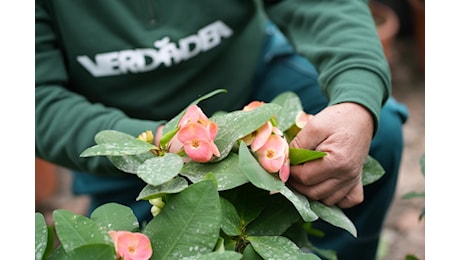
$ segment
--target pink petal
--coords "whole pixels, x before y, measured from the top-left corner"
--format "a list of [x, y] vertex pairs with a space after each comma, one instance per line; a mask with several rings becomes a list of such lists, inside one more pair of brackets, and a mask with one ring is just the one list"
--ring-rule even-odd
[[282, 166], [285, 161], [287, 153], [286, 152], [286, 148], [288, 145], [285, 139], [278, 135], [272, 134], [267, 141], [257, 152], [259, 162], [265, 170], [271, 173], [278, 172]]
[[192, 105], [188, 107], [185, 113], [180, 120], [178, 125], [180, 127], [191, 122], [195, 122], [193, 123], [200, 122], [207, 122], [209, 119], [197, 105]]
[[178, 138], [181, 142], [185, 144], [187, 142], [194, 139], [211, 139], [207, 128], [200, 124], [196, 123], [188, 123], [180, 128], [177, 134]]
[[212, 152], [216, 157], [220, 157], [220, 150], [219, 152], [218, 148], [214, 142], [210, 142], [211, 147], [212, 151]]
[[244, 106], [242, 110], [245, 111], [250, 111], [264, 104], [264, 102], [260, 101], [252, 101], [252, 102], [245, 106]]
[[266, 122], [265, 124], [258, 129], [256, 131], [254, 139], [252, 142], [251, 146], [251, 150], [254, 152], [261, 148], [267, 141], [272, 133], [273, 126], [272, 125], [270, 122]]
[[285, 183], [288, 179], [290, 175], [290, 162], [288, 156], [287, 158], [284, 162], [280, 169], [279, 173], [279, 177], [281, 181]]
[[218, 131], [218, 125], [214, 122], [209, 121], [208, 126], [207, 124], [207, 128], [209, 133], [210, 138], [213, 140], [216, 138]]
[[178, 153], [183, 150], [183, 145], [178, 138], [178, 137], [177, 133], [170, 141], [168, 145], [168, 152], [173, 153]]
[[[275, 158], [271, 158], [264, 153], [265, 154], [260, 154], [258, 158], [261, 165], [267, 172], [271, 173], [275, 173], [279, 171], [283, 164], [284, 160], [284, 158], [282, 157]], [[269, 153], [273, 151], [272, 150], [268, 150], [265, 152]], [[258, 153], [259, 154], [260, 150]]]
[[108, 231], [109, 234], [114, 242], [117, 257], [121, 257], [126, 260], [148, 260], [151, 256], [153, 252], [149, 238], [145, 235], [141, 233], [136, 232], [120, 231]]
[[[286, 140], [282, 137], [278, 135], [272, 134], [271, 134], [263, 146], [259, 149], [261, 153], [266, 154], [271, 158], [275, 159], [277, 158], [285, 155], [286, 147]], [[267, 152], [265, 152], [269, 150], [274, 152], [270, 155], [269, 156]]]
[[198, 162], [207, 162], [212, 158], [213, 152], [213, 148], [209, 139], [194, 139], [184, 143], [184, 149], [187, 156], [191, 158], [193, 161]]

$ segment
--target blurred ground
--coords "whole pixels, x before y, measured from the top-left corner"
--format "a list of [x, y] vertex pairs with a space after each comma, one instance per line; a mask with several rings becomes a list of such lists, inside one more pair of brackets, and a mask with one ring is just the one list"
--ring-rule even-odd
[[[420, 170], [419, 160], [425, 151], [425, 97], [424, 74], [417, 66], [414, 42], [411, 38], [406, 39], [399, 39], [395, 44], [394, 60], [392, 64], [393, 82], [393, 93], [396, 99], [408, 107], [410, 116], [404, 127], [405, 145], [401, 165], [401, 169], [396, 193], [385, 223], [385, 228], [382, 236], [381, 255], [380, 260], [404, 260], [406, 255], [411, 254], [417, 256], [420, 260], [425, 259], [425, 220], [419, 221], [419, 215], [424, 205], [424, 198], [418, 198], [406, 200], [401, 197], [411, 191], [424, 192], [424, 178]], [[81, 196], [73, 196], [70, 192], [71, 177], [66, 169], [58, 169], [58, 188], [53, 195], [40, 203], [36, 203], [36, 210], [44, 213], [48, 223], [52, 224], [52, 211], [58, 208], [70, 210], [78, 214], [85, 214], [88, 203], [87, 197]]]
[[398, 101], [404, 103], [408, 108], [410, 115], [403, 128], [404, 138], [404, 148], [397, 188], [392, 207], [388, 213], [383, 234], [382, 249], [383, 259], [388, 260], [394, 260], [405, 259], [406, 255], [410, 254], [414, 255], [420, 259], [425, 259], [425, 219], [419, 220], [420, 211], [425, 207], [425, 198], [402, 199], [403, 195], [410, 192], [425, 192], [425, 180], [422, 174], [419, 162], [420, 158], [425, 152], [425, 85], [424, 74], [418, 65], [416, 47], [413, 38], [399, 39], [395, 44], [395, 50], [394, 61], [392, 65], [393, 83], [393, 94]]

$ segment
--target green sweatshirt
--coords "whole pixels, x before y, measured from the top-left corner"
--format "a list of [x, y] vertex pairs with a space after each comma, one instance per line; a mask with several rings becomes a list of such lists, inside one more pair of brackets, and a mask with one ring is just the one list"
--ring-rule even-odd
[[80, 153], [95, 144], [94, 137], [99, 131], [109, 129], [121, 131], [136, 136], [143, 131], [156, 129], [159, 124], [175, 116], [193, 100], [216, 89], [225, 88], [229, 93], [218, 95], [200, 104], [207, 115], [219, 110], [231, 111], [243, 108], [251, 92], [251, 82], [258, 64], [264, 40], [264, 27], [267, 16], [284, 32], [297, 51], [311, 60], [318, 70], [320, 85], [332, 104], [348, 101], [362, 104], [372, 112], [377, 127], [381, 107], [390, 94], [390, 73], [365, 0], [285, 0], [266, 7], [261, 0], [196, 1], [178, 0], [108, 0], [88, 1], [36, 0], [35, 54], [35, 140], [36, 156], [70, 169], [104, 175], [119, 173], [105, 157], [79, 158]]

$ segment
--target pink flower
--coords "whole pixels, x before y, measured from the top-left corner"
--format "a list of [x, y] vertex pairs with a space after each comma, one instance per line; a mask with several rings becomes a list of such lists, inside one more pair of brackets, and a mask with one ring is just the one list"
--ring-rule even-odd
[[[278, 173], [280, 180], [286, 182], [289, 177], [290, 173], [289, 148], [288, 142], [284, 137], [282, 131], [273, 125], [272, 119], [274, 123], [274, 118], [272, 118], [254, 132], [242, 138], [246, 145], [251, 147], [251, 150], [257, 154], [257, 158], [262, 167], [269, 173]], [[253, 101], [243, 108], [243, 111], [250, 111], [264, 104], [262, 101]], [[299, 118], [299, 122], [303, 122], [303, 117], [298, 116]]]
[[183, 144], [185, 152], [193, 161], [200, 162], [207, 162], [211, 159], [213, 155], [220, 156], [220, 152], [210, 136], [211, 134], [206, 127], [200, 124], [191, 122], [181, 127], [177, 134], [178, 139]]
[[172, 138], [168, 145], [169, 149], [169, 152], [177, 153], [179, 154], [183, 152], [192, 160], [198, 162], [207, 162], [211, 160], [214, 155], [218, 157], [220, 156], [220, 152], [214, 142], [218, 131], [218, 127], [216, 123], [211, 121], [202, 111], [197, 105], [192, 105], [187, 108], [185, 113], [179, 121], [177, 134]]
[[258, 157], [258, 161], [265, 170], [270, 173], [275, 173], [279, 172], [279, 176], [282, 181], [286, 182], [288, 178], [290, 173], [289, 162], [289, 146], [285, 138], [277, 134], [271, 134], [267, 141], [256, 153]]
[[273, 126], [270, 121], [268, 121], [258, 129], [252, 133], [248, 135], [242, 139], [246, 144], [248, 146], [250, 146], [252, 151], [254, 152], [256, 151], [266, 143], [270, 135], [272, 134]]
[[149, 238], [145, 235], [141, 233], [137, 232], [121, 231], [112, 231], [114, 230], [108, 232], [114, 242], [117, 259], [130, 260], [147, 260], [151, 257], [153, 252]]
[[264, 104], [266, 104], [262, 101], [253, 101], [251, 102], [247, 105], [243, 107], [242, 111], [250, 111]]
[[197, 105], [192, 105], [187, 108], [187, 110], [179, 122], [179, 127], [182, 127], [190, 123], [197, 123], [206, 127], [207, 130], [209, 131], [210, 137], [213, 141], [215, 139], [218, 131], [218, 125], [213, 122], [209, 120], [209, 119]]

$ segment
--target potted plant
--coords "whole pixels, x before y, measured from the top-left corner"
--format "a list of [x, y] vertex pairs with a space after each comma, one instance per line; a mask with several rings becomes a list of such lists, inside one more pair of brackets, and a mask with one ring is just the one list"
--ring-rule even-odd
[[[219, 112], [208, 118], [199, 107], [199, 102], [226, 90], [216, 90], [192, 103], [164, 126], [159, 138], [155, 139], [151, 130], [147, 130], [136, 137], [117, 131], [107, 130], [99, 132], [95, 137], [96, 144], [82, 152], [81, 157], [105, 156], [119, 169], [129, 174], [135, 174], [147, 184], [136, 199], [150, 201], [153, 218], [149, 223], [139, 223], [129, 207], [115, 203], [108, 203], [97, 208], [89, 217], [77, 215], [69, 211], [61, 209], [53, 212], [54, 227], [46, 225], [42, 214], [36, 212], [35, 251], [36, 259], [168, 259], [320, 259], [318, 255], [328, 259], [336, 259], [335, 252], [315, 248], [308, 240], [308, 235], [318, 233], [309, 224], [318, 218], [347, 231], [353, 236], [357, 236], [356, 228], [340, 208], [326, 206], [320, 202], [311, 200], [292, 189], [286, 182], [289, 177], [289, 166], [323, 158], [328, 155], [323, 152], [289, 147], [288, 143], [313, 116], [304, 112], [299, 98], [292, 92], [282, 93], [269, 103], [253, 101], [241, 110], [229, 112]], [[384, 170], [376, 160], [369, 156], [363, 168], [363, 186], [378, 180], [384, 174]], [[51, 242], [57, 238], [61, 244], [54, 249]]]

